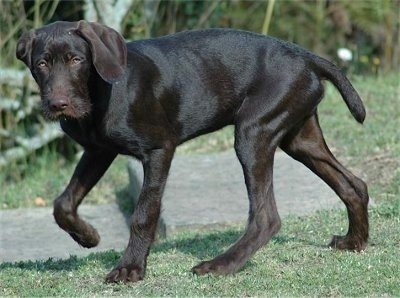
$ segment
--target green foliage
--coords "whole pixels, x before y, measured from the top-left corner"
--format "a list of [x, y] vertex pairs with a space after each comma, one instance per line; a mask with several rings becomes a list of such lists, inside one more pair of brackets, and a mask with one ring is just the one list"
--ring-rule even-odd
[[[4, 191], [0, 198], [0, 209], [5, 209], [27, 207], [31, 207], [52, 206], [54, 199], [63, 191], [70, 179], [77, 163], [77, 158], [69, 160], [62, 156], [55, 150], [44, 149], [44, 152], [40, 152], [28, 161], [19, 164], [19, 170], [24, 176], [16, 176], [18, 172], [14, 166], [10, 170], [0, 171], [0, 188]], [[128, 176], [126, 165], [126, 158], [121, 156], [117, 158], [100, 182], [94, 187], [85, 200], [85, 204], [102, 204], [117, 201], [124, 210], [128, 210], [131, 206], [129, 197], [127, 192]], [[40, 205], [35, 201], [40, 198]], [[10, 175], [13, 169], [16, 173]]]
[[[398, 35], [400, 28], [399, 12], [400, 2], [391, 0], [350, 1], [342, 0], [334, 1], [322, 0], [314, 1], [275, 1], [270, 28], [270, 35], [293, 41], [320, 54], [335, 58], [338, 47], [348, 47], [356, 54], [355, 70], [375, 71], [382, 66], [386, 72], [399, 66], [400, 60], [399, 53], [395, 50], [399, 45]], [[187, 29], [211, 27], [231, 27], [261, 32], [268, 1], [232, 1], [228, 0], [214, 1], [190, 1], [184, 0], [162, 1], [143, 1], [134, 1], [123, 22], [124, 36], [129, 39], [163, 35]], [[4, 12], [0, 22], [2, 65], [8, 65], [15, 61], [14, 54], [15, 42], [22, 32], [33, 27], [37, 27], [55, 20], [66, 20], [75, 21], [82, 17], [85, 9], [84, 1], [48, 1], [40, 0], [32, 2], [16, 1], [0, 1], [0, 9]]]
[[1, 56], [0, 54], [1, 61], [0, 66], [6, 66], [13, 65], [16, 60], [15, 57], [15, 49], [18, 38], [25, 30], [42, 26], [51, 20], [60, 1], [59, 0], [51, 1], [39, 0], [33, 1], [31, 6], [26, 5], [23, 0], [18, 0], [14, 1], [0, 1], [0, 10], [2, 11], [2, 15], [0, 19], [0, 42]]

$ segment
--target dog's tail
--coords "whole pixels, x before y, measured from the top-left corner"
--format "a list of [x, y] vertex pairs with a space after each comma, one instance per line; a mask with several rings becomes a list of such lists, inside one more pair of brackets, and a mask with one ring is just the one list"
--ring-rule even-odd
[[360, 123], [364, 123], [363, 122], [366, 116], [366, 111], [362, 101], [359, 95], [350, 82], [340, 69], [332, 63], [325, 59], [317, 56], [314, 57], [315, 66], [321, 77], [325, 78], [334, 84], [340, 93], [354, 118]]

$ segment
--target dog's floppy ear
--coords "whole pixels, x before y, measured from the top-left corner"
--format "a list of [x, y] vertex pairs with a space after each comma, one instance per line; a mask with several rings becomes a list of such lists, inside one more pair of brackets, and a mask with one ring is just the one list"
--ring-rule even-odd
[[31, 30], [26, 32], [25, 32], [18, 41], [17, 43], [16, 50], [16, 56], [19, 60], [23, 61], [30, 69], [32, 66], [31, 55], [33, 42], [35, 38], [36, 34], [34, 29]]
[[125, 42], [122, 36], [114, 30], [110, 28], [97, 23], [83, 21], [79, 21], [77, 26], [76, 33], [82, 37], [89, 45], [92, 55], [93, 64], [98, 73], [106, 82], [113, 83], [121, 79], [125, 72], [127, 61], [127, 50]]

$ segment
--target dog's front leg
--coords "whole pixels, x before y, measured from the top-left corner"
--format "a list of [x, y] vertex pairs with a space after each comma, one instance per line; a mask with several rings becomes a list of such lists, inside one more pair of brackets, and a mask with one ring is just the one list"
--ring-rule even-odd
[[98, 181], [108, 168], [116, 156], [116, 154], [111, 152], [100, 150], [95, 151], [85, 151], [79, 162], [71, 179], [66, 189], [54, 202], [54, 217], [58, 225], [69, 234], [76, 241], [81, 245], [88, 248], [96, 246], [100, 242], [100, 237], [96, 230], [92, 226], [81, 219], [77, 212], [78, 207], [85, 196]]
[[173, 149], [158, 149], [150, 152], [143, 160], [144, 178], [142, 190], [136, 207], [132, 217], [132, 222], [129, 242], [124, 254], [118, 264], [106, 277], [106, 282], [117, 282], [121, 281], [126, 282], [134, 282], [143, 279], [145, 274], [147, 257], [149, 253], [150, 247], [154, 239], [159, 217], [161, 204], [161, 199], [165, 185], [174, 151]]

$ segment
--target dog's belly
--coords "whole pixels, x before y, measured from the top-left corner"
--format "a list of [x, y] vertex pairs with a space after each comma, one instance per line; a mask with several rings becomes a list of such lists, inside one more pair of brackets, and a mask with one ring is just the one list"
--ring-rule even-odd
[[175, 130], [179, 135], [180, 143], [206, 133], [212, 132], [228, 125], [233, 124], [235, 112], [239, 104], [239, 100], [229, 99], [224, 100], [220, 98], [214, 97], [213, 100], [204, 100], [200, 98], [195, 98], [181, 105], [180, 105], [178, 114], [176, 118]]

